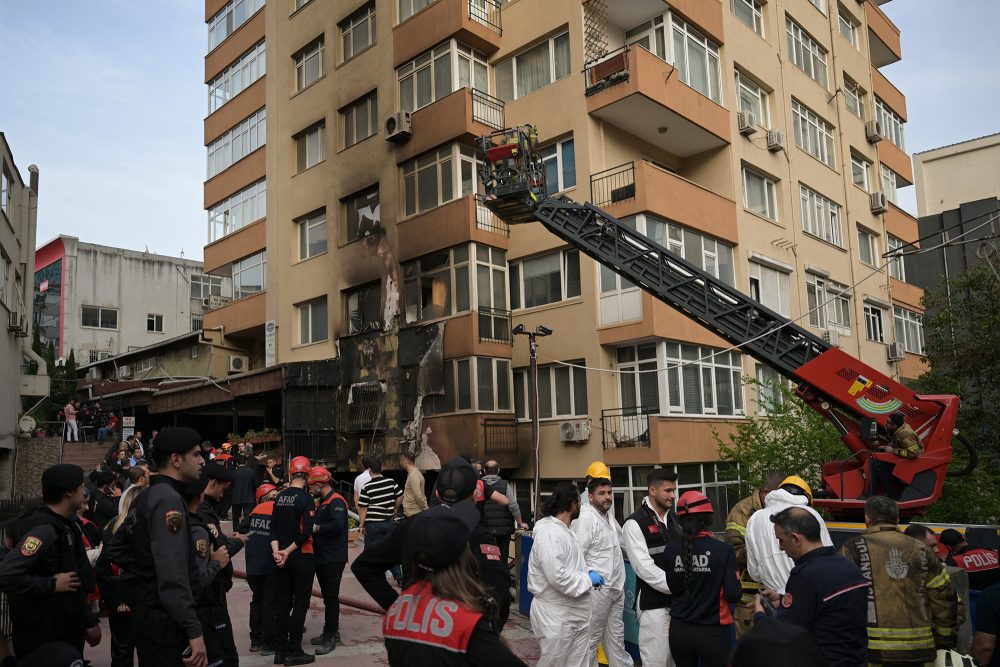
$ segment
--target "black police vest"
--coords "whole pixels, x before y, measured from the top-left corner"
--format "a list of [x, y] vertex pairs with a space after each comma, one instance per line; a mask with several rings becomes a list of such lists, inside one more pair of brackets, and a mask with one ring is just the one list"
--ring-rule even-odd
[[[654, 511], [644, 504], [626, 520], [635, 520], [643, 535], [647, 549], [655, 565], [667, 573], [668, 565], [666, 551], [667, 543], [682, 536], [680, 531], [669, 512], [666, 516], [667, 524], [660, 522]], [[638, 605], [640, 610], [659, 609], [672, 606], [672, 596], [661, 592], [650, 586], [637, 576], [638, 598]]]
[[55, 608], [74, 616], [81, 614], [81, 600], [95, 585], [94, 577], [82, 543], [82, 530], [73, 528], [66, 520], [62, 519], [43, 506], [18, 518], [11, 537], [15, 545], [33, 528], [44, 525], [50, 525], [58, 536], [51, 552], [41, 561], [34, 566], [34, 573], [40, 576], [53, 575], [63, 572], [76, 572], [80, 578], [81, 590], [62, 593], [52, 593], [43, 601], [31, 596], [13, 594], [9, 595], [12, 615], [23, 621], [39, 622], [49, 617]]
[[505, 496], [508, 487], [506, 481], [499, 479], [497, 481], [487, 486], [485, 490], [486, 498], [484, 512], [487, 526], [493, 535], [509, 535], [513, 533], [515, 528], [514, 520], [507, 506], [501, 505], [489, 499], [492, 492], [496, 491]]
[[[221, 606], [223, 600], [225, 596], [224, 582], [221, 578], [221, 573], [220, 571], [208, 586], [201, 587], [201, 593], [194, 602], [197, 608], [208, 608]], [[189, 526], [193, 527], [197, 526], [202, 528], [208, 536], [211, 544], [211, 548], [219, 548], [213, 539], [212, 531], [204, 517], [197, 513], [188, 512], [188, 518]]]

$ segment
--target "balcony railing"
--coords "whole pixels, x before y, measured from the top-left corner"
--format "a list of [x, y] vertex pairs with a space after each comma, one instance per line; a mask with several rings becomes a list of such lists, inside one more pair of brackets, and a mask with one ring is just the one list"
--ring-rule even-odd
[[507, 343], [512, 343], [511, 324], [511, 311], [507, 310], [482, 307], [478, 308], [479, 323], [479, 336], [481, 341], [487, 341]]
[[636, 193], [635, 172], [635, 162], [629, 162], [595, 174], [591, 176], [591, 195], [594, 205], [600, 207], [635, 198]]
[[633, 407], [602, 410], [601, 420], [602, 426], [602, 440], [604, 449], [650, 447], [650, 441], [648, 417], [658, 411], [656, 407], [648, 406]]
[[349, 390], [343, 391], [338, 402], [337, 421], [337, 429], [340, 434], [364, 434], [383, 433], [386, 428], [386, 416], [385, 412], [386, 402], [384, 386], [378, 382], [355, 383]]
[[488, 126], [496, 130], [504, 129], [504, 102], [485, 93], [476, 89], [471, 89], [472, 101], [472, 120]]
[[517, 420], [510, 418], [484, 418], [483, 422], [484, 440], [484, 449], [486, 455], [508, 454], [517, 452]]
[[509, 237], [510, 233], [509, 225], [497, 216], [485, 206], [477, 200], [476, 203], [476, 211], [477, 227], [483, 230], [503, 235]]
[[629, 66], [629, 60], [631, 45], [626, 45], [608, 53], [598, 59], [591, 61], [585, 65], [585, 82], [586, 86], [585, 95], [589, 97], [609, 87], [629, 80], [630, 73]]
[[469, 13], [469, 17], [494, 31], [498, 34], [502, 35], [502, 17], [501, 4], [500, 0], [468, 0]]

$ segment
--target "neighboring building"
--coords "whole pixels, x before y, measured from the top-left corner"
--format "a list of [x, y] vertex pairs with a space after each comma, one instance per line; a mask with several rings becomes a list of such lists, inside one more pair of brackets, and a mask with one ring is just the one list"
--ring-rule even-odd
[[38, 326], [42, 343], [53, 342], [56, 359], [65, 359], [73, 349], [78, 366], [158, 343], [184, 333], [201, 330], [203, 314], [209, 301], [231, 292], [227, 278], [204, 275], [201, 262], [81, 242], [76, 237], [61, 235], [37, 249], [34, 267], [34, 323]]
[[[963, 203], [956, 208], [924, 216], [919, 219], [919, 226], [922, 243], [925, 247], [941, 247], [936, 250], [908, 258], [912, 267], [915, 283], [926, 289], [946, 290], [946, 281], [964, 275], [970, 270], [986, 262], [991, 263], [995, 270], [1000, 269], [1000, 259], [997, 255], [997, 239], [1000, 235], [1000, 199], [989, 198]], [[987, 247], [983, 253], [983, 242], [993, 243], [992, 248]]]
[[961, 142], [917, 153], [913, 156], [918, 212], [920, 218], [956, 209], [965, 204], [989, 198], [994, 199], [1000, 198], [1000, 133]]
[[239, 354], [239, 350], [222, 345], [222, 333], [215, 331], [192, 331], [157, 343], [90, 363], [81, 364], [77, 370], [80, 378], [93, 381], [114, 381], [131, 380], [139, 382], [220, 378], [224, 378], [231, 373], [234, 362], [238, 368], [246, 359]]
[[[3, 380], [0, 384], [0, 497], [9, 497], [12, 490], [15, 435], [21, 431], [19, 423], [24, 408], [22, 398], [39, 398], [49, 395], [49, 385], [45, 363], [31, 351], [30, 325], [32, 317], [31, 289], [28, 274], [34, 264], [38, 201], [39, 171], [35, 165], [28, 166], [29, 182], [24, 182], [3, 132], [0, 132], [0, 222], [0, 292], [0, 315], [3, 328], [0, 332], [0, 368], [4, 369]], [[32, 364], [38, 366], [34, 375], [27, 372]]]
[[[879, 269], [884, 251], [918, 239], [916, 220], [895, 205], [897, 189], [913, 184], [913, 172], [904, 142], [906, 99], [878, 70], [901, 59], [899, 32], [876, 3], [836, 3], [829, 0], [628, 0], [512, 0], [375, 0], [346, 3], [206, 0], [208, 111], [204, 126], [209, 170], [204, 190], [209, 226], [205, 271], [234, 279], [234, 301], [205, 315], [205, 327], [221, 327], [250, 354], [251, 368], [340, 356], [343, 375], [339, 461], [363, 449], [389, 453], [423, 442], [442, 459], [455, 453], [499, 458], [520, 481], [517, 493], [527, 498], [533, 472], [526, 404], [527, 346], [511, 342], [511, 324], [547, 325], [555, 334], [540, 341], [541, 465], [544, 492], [557, 479], [580, 478], [589, 460], [606, 459], [622, 491], [619, 512], [630, 513], [651, 465], [677, 465], [683, 486], [706, 488], [725, 507], [729, 501], [711, 430], [727, 434], [758, 401], [740, 385], [742, 376], [770, 378], [774, 373], [741, 354], [705, 355], [730, 346], [536, 226], [509, 228], [475, 203], [478, 135], [519, 123], [537, 123], [551, 191], [598, 204], [689, 259], [891, 376], [904, 379], [920, 375], [922, 342], [895, 336], [894, 312], [919, 322], [920, 294], [899, 268]], [[582, 423], [582, 434], [562, 441], [563, 422]]]

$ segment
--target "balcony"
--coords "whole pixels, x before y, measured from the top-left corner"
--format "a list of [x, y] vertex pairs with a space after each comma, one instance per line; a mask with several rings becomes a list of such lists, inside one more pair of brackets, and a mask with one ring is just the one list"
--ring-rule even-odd
[[902, 59], [900, 31], [874, 3], [869, 2], [864, 5], [869, 34], [870, 56], [872, 64], [878, 68], [897, 62]]
[[396, 149], [397, 164], [405, 161], [450, 141], [461, 140], [470, 141], [474, 138], [504, 128], [504, 105], [502, 101], [480, 91], [467, 88], [460, 89], [416, 111], [411, 113], [412, 138]]
[[400, 250], [399, 261], [403, 262], [420, 257], [434, 251], [472, 241], [478, 242], [505, 250], [509, 247], [509, 228], [471, 195], [449, 202], [420, 214], [401, 221], [397, 224], [398, 244]]
[[914, 180], [912, 161], [910, 155], [887, 139], [883, 139], [878, 145], [878, 156], [880, 161], [897, 175], [897, 187], [905, 187], [913, 184]]
[[907, 116], [906, 97], [877, 69], [872, 66], [871, 73], [873, 84], [873, 93], [906, 122]]
[[[622, 444], [615, 445], [614, 439], [610, 440], [612, 447], [605, 446], [605, 462], [609, 465], [696, 463], [718, 459], [718, 453], [713, 434], [714, 429], [725, 442], [739, 423], [737, 418], [716, 418], [708, 419], [696, 417], [665, 416], [654, 414], [637, 414], [624, 418], [632, 420], [632, 431], [624, 430], [619, 431], [619, 440]], [[635, 439], [635, 443], [626, 443], [621, 434], [632, 435]], [[602, 427], [606, 429], [614, 425], [613, 421], [602, 422]], [[632, 412], [638, 412], [639, 408], [632, 408]], [[644, 426], [644, 432], [636, 431]]]
[[645, 141], [682, 158], [705, 152], [731, 143], [729, 111], [682, 82], [675, 68], [642, 47], [632, 45], [621, 48], [587, 65], [585, 74], [588, 113], [616, 126]]
[[[724, 43], [724, 16], [723, 3], [718, 0], [672, 0], [668, 3], [670, 9], [680, 15], [700, 32], [720, 45]], [[656, 16], [663, 14], [666, 8], [663, 0], [613, 0], [607, 3], [607, 22], [624, 32]], [[583, 0], [584, 5], [589, 0]]]
[[644, 447], [650, 447], [649, 416], [657, 412], [657, 408], [650, 406], [641, 406], [637, 407], [604, 409], [601, 416], [602, 441], [604, 449], [610, 449]]
[[500, 48], [502, 29], [502, 13], [499, 0], [438, 0], [393, 28], [393, 64], [398, 66], [447, 39], [453, 37], [464, 43], [489, 55], [494, 53]]
[[620, 165], [591, 176], [591, 199], [595, 205], [620, 218], [643, 212], [649, 212], [685, 226], [734, 243], [738, 243], [737, 210], [736, 203], [701, 186], [645, 160]]
[[387, 424], [386, 414], [387, 392], [385, 384], [377, 381], [352, 383], [349, 391], [342, 391], [337, 403], [336, 421], [337, 431], [345, 435], [373, 435], [385, 432]]
[[224, 236], [204, 247], [204, 273], [211, 273], [238, 260], [266, 249], [266, 219], [261, 219]]
[[478, 307], [478, 328], [480, 341], [489, 342], [496, 342], [512, 344], [511, 323], [511, 310], [482, 307]]
[[208, 329], [223, 327], [226, 335], [245, 335], [258, 327], [263, 334], [263, 327], [266, 317], [266, 290], [231, 302], [220, 308], [205, 312], [203, 318], [203, 328]]
[[893, 204], [890, 204], [884, 216], [886, 231], [890, 234], [906, 242], [914, 242], [919, 238], [918, 224], [916, 219], [908, 213]]
[[484, 451], [487, 457], [494, 457], [502, 455], [516, 455], [518, 451], [517, 434], [518, 421], [512, 418], [487, 417], [482, 420]]

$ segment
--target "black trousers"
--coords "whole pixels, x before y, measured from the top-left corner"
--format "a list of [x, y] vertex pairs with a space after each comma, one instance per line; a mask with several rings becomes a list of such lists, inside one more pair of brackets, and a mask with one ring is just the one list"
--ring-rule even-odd
[[131, 612], [120, 613], [109, 609], [108, 618], [111, 637], [111, 667], [130, 667], [134, 666], [135, 646], [132, 635], [131, 622]]
[[889, 462], [872, 459], [870, 462], [870, 477], [871, 477], [868, 494], [871, 496], [882, 494], [891, 498], [896, 498], [895, 487], [895, 479], [893, 475], [894, 464]]
[[233, 529], [235, 532], [238, 528], [242, 519], [250, 514], [254, 507], [254, 504], [232, 504], [232, 521]]
[[131, 617], [132, 636], [137, 650], [139, 667], [183, 667], [181, 655], [189, 644], [185, 633], [162, 608], [152, 607], [133, 606]]
[[339, 617], [340, 613], [339, 596], [343, 572], [347, 562], [335, 562], [316, 566], [316, 576], [322, 592], [325, 612], [323, 633], [333, 633], [339, 631]]
[[248, 576], [247, 580], [252, 592], [249, 621], [251, 642], [271, 646], [274, 642], [275, 606], [277, 591], [278, 575], [276, 573], [269, 575], [256, 575]]
[[71, 615], [58, 610], [51, 610], [51, 615], [40, 618], [36, 615], [26, 615], [18, 610], [12, 610], [12, 642], [15, 655], [26, 656], [45, 644], [52, 642], [64, 642], [83, 652], [85, 634], [82, 615]]
[[671, 619], [669, 635], [670, 650], [677, 667], [726, 667], [731, 647], [729, 626], [719, 625], [700, 625], [688, 623], [677, 619]]
[[305, 620], [309, 604], [315, 571], [312, 555], [296, 550], [287, 560], [284, 566], [277, 571], [277, 594], [275, 608], [275, 647], [291, 650], [301, 646]]
[[215, 606], [211, 607], [199, 607], [197, 611], [202, 625], [208, 660], [209, 667], [238, 667], [239, 659], [233, 636], [232, 629], [227, 610], [225, 606]]
[[230, 487], [223, 492], [223, 496], [217, 507], [217, 515], [220, 521], [226, 520], [230, 510], [232, 494], [232, 488]]

